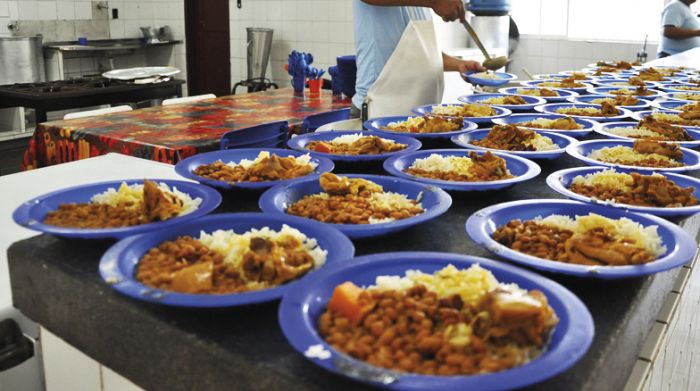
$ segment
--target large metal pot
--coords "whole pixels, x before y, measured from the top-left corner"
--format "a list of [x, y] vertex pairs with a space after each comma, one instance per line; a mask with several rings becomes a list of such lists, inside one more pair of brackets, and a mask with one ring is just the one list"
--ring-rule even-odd
[[45, 73], [42, 43], [42, 36], [39, 35], [35, 37], [14, 37], [0, 38], [0, 85], [17, 83], [40, 82], [45, 81], [46, 77]]

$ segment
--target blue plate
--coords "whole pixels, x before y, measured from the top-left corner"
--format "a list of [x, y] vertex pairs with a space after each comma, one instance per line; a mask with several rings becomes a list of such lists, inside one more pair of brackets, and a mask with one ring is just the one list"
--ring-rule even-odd
[[[546, 131], [564, 135], [571, 137], [578, 138], [583, 137], [590, 133], [598, 124], [598, 122], [593, 120], [584, 119], [576, 117], [572, 117], [576, 123], [583, 126], [583, 129], [571, 130], [559, 130], [543, 129], [524, 127], [523, 128], [539, 131], [546, 130]], [[506, 118], [494, 120], [494, 123], [503, 125], [506, 124], [516, 124], [530, 122], [539, 119], [550, 119], [563, 118], [567, 116], [556, 114], [548, 114], [544, 113], [540, 114], [534, 113], [529, 114], [514, 114]]]
[[[466, 223], [466, 230], [470, 238], [480, 246], [506, 259], [540, 270], [577, 276], [609, 279], [637, 277], [656, 273], [682, 266], [692, 260], [697, 246], [694, 239], [680, 227], [664, 219], [647, 214], [639, 214], [619, 209], [567, 200], [537, 199], [508, 202], [494, 205], [476, 212], [470, 216]], [[644, 226], [657, 226], [657, 232], [667, 250], [665, 254], [655, 261], [642, 265], [616, 266], [594, 266], [573, 264], [543, 259], [513, 250], [493, 240], [491, 236], [496, 229], [515, 219], [531, 220], [537, 217], [545, 217], [555, 214], [573, 217], [587, 214], [595, 213], [611, 219], [627, 218]]]
[[[577, 167], [556, 171], [549, 175], [546, 180], [547, 184], [551, 189], [564, 196], [578, 201], [616, 208], [620, 208], [639, 213], [646, 213], [658, 216], [673, 217], [687, 217], [700, 212], [700, 205], [681, 207], [647, 207], [613, 202], [589, 197], [574, 192], [568, 189], [574, 178], [578, 176], [584, 176], [611, 169], [608, 167]], [[682, 188], [690, 187], [694, 188], [693, 195], [700, 200], [700, 179], [673, 173], [664, 172], [659, 174], [674, 182]], [[651, 173], [641, 173], [648, 176]]]
[[603, 122], [618, 121], [630, 117], [631, 113], [629, 110], [620, 107], [616, 107], [619, 113], [617, 116], [605, 117], [588, 116], [564, 114], [558, 113], [557, 110], [563, 108], [595, 108], [600, 109], [601, 105], [586, 103], [556, 103], [552, 104], [548, 104], [535, 107], [536, 111], [544, 113], [556, 114], [568, 116], [573, 118], [577, 118], [593, 120], [599, 122]]
[[579, 94], [586, 94], [588, 88], [590, 88], [593, 86], [591, 84], [583, 82], [575, 82], [583, 85], [583, 87], [568, 88], [558, 87], [549, 87], [545, 85], [542, 85], [542, 83], [557, 82], [561, 82], [561, 79], [549, 79], [547, 80], [536, 80], [522, 81], [521, 85], [528, 87], [553, 88], [563, 89], [575, 92]]
[[[501, 118], [509, 116], [512, 112], [505, 108], [492, 105], [489, 105], [496, 111], [496, 115], [483, 117], [450, 117], [453, 118], [464, 118], [470, 121], [478, 124], [491, 123], [493, 119]], [[423, 116], [424, 115], [437, 115], [432, 113], [433, 107], [436, 106], [451, 106], [456, 105], [460, 106], [465, 103], [461, 103], [447, 104], [432, 104], [415, 107], [411, 111], [415, 114]]]
[[[343, 174], [345, 177], [367, 179], [380, 185], [387, 191], [403, 194], [414, 200], [422, 194], [421, 203], [425, 211], [419, 215], [405, 219], [385, 223], [371, 224], [324, 224], [336, 228], [349, 237], [354, 239], [359, 238], [374, 237], [391, 233], [437, 218], [448, 210], [452, 202], [451, 196], [439, 188], [388, 176], [353, 174]], [[276, 186], [263, 193], [259, 201], [260, 209], [266, 213], [286, 214], [286, 209], [291, 205], [307, 195], [318, 194], [323, 191], [317, 179], [300, 181], [285, 185]]]
[[[628, 78], [599, 78], [592, 83], [600, 87], [614, 87], [635, 88], [638, 86], [631, 85]], [[645, 86], [648, 88], [655, 88], [659, 85], [655, 82], [649, 81], [644, 81]]]
[[573, 138], [554, 132], [547, 132], [538, 130], [534, 131], [543, 136], [549, 137], [558, 148], [553, 150], [539, 151], [509, 151], [487, 148], [471, 144], [472, 141], [480, 140], [488, 135], [490, 129], [480, 129], [469, 133], [453, 136], [452, 141], [458, 146], [470, 149], [489, 150], [496, 152], [505, 152], [517, 156], [530, 159], [554, 159], [560, 156], [565, 152], [565, 149], [568, 145], [579, 142]]
[[[591, 88], [587, 91], [592, 94], [601, 95], [616, 96], [609, 91], [624, 90], [634, 90], [635, 87], [609, 86], [603, 86], [601, 87], [597, 87]], [[666, 95], [665, 93], [656, 89], [649, 89], [647, 90], [653, 94], [640, 96], [634, 95], [633, 96], [647, 100], [654, 100], [658, 98]]]
[[[517, 267], [484, 258], [455, 254], [427, 252], [394, 252], [357, 257], [349, 262], [322, 270], [309, 277], [309, 283], [287, 293], [280, 304], [279, 315], [280, 326], [288, 341], [299, 353], [304, 354], [310, 346], [320, 345], [332, 355], [327, 359], [309, 358], [315, 364], [331, 372], [365, 382], [373, 386], [397, 390], [498, 390], [519, 388], [542, 381], [568, 369], [582, 357], [588, 349], [594, 336], [594, 325], [592, 317], [586, 307], [575, 295], [554, 281]], [[462, 270], [476, 263], [491, 271], [500, 282], [517, 284], [524, 289], [542, 291], [559, 319], [547, 348], [539, 357], [522, 366], [495, 373], [470, 376], [430, 376], [397, 372], [375, 367], [336, 351], [321, 338], [316, 326], [320, 316], [325, 310], [335, 287], [343, 282], [350, 281], [360, 286], [374, 285], [377, 275], [405, 275], [406, 270], [419, 270], [426, 273], [432, 273], [450, 264]]]
[[[640, 121], [645, 117], [652, 114], [656, 113], [673, 114], [677, 114], [680, 112], [677, 110], [669, 110], [651, 109], [653, 110], [648, 110], [633, 112], [630, 118]], [[673, 125], [676, 126], [682, 126], [687, 130], [691, 129], [700, 131], [700, 126], [695, 126]]]
[[184, 235], [199, 237], [200, 231], [211, 232], [219, 229], [232, 230], [240, 234], [254, 228], [260, 229], [266, 227], [279, 231], [284, 224], [299, 230], [308, 237], [316, 239], [320, 247], [327, 251], [326, 261], [321, 269], [329, 265], [352, 258], [354, 254], [354, 246], [347, 237], [335, 229], [316, 222], [291, 216], [273, 215], [258, 213], [231, 213], [211, 215], [194, 221], [188, 225], [130, 237], [122, 240], [110, 247], [100, 260], [99, 271], [104, 281], [121, 294], [143, 301], [173, 306], [209, 308], [247, 305], [279, 299], [284, 293], [292, 288], [301, 286], [315, 271], [308, 273], [300, 279], [272, 288], [241, 293], [219, 294], [194, 294], [180, 293], [153, 288], [143, 284], [135, 278], [136, 268], [143, 255], [151, 249], [168, 240], [172, 240]]
[[495, 106], [506, 108], [512, 111], [523, 111], [532, 110], [535, 106], [546, 103], [545, 99], [538, 97], [523, 95], [496, 93], [490, 93], [486, 94], [479, 94], [467, 95], [459, 97], [458, 100], [465, 103], [480, 103], [485, 100], [509, 96], [519, 96], [525, 100], [526, 104], [515, 105], [503, 104], [492, 104]]
[[[549, 103], [562, 102], [568, 98], [578, 96], [578, 93], [569, 90], [554, 88], [547, 88], [550, 90], [557, 92], [560, 96], [550, 97], [540, 97], [545, 100]], [[534, 87], [506, 87], [498, 90], [498, 92], [505, 94], [510, 94], [523, 95], [518, 93], [518, 90], [534, 90], [540, 88]]]
[[482, 72], [467, 72], [462, 74], [465, 77], [473, 84], [476, 85], [495, 87], [501, 86], [509, 82], [517, 79], [517, 76], [513, 74], [501, 72], [493, 72], [498, 78], [494, 79], [480, 78], [473, 75], [477, 74]]
[[698, 89], [694, 90], [682, 89], [688, 87], [692, 87], [694, 86], [684, 83], [677, 83], [675, 84], [664, 84], [659, 86], [658, 89], [668, 93], [678, 92], [687, 93], [700, 93], [700, 86]]
[[180, 175], [186, 178], [191, 179], [210, 186], [225, 189], [239, 189], [260, 190], [265, 189], [278, 184], [290, 182], [301, 178], [314, 177], [318, 178], [322, 173], [331, 171], [334, 167], [333, 162], [326, 158], [313, 155], [311, 161], [318, 164], [313, 173], [303, 177], [285, 180], [256, 182], [241, 182], [233, 184], [223, 181], [215, 180], [207, 178], [194, 174], [194, 170], [201, 165], [208, 164], [221, 160], [225, 163], [234, 162], [238, 163], [244, 159], [253, 160], [257, 157], [260, 152], [266, 151], [272, 154], [276, 154], [281, 157], [293, 156], [297, 157], [306, 154], [301, 152], [287, 149], [265, 148], [249, 148], [245, 149], [239, 149], [221, 150], [198, 154], [182, 160], [175, 165], [175, 171]]
[[187, 194], [193, 199], [200, 198], [202, 201], [197, 209], [191, 213], [164, 221], [151, 223], [135, 226], [114, 228], [96, 229], [67, 228], [43, 224], [48, 212], [58, 209], [60, 204], [71, 203], [89, 203], [93, 196], [103, 192], [110, 188], [118, 189], [123, 181], [128, 185], [143, 184], [143, 180], [128, 179], [130, 180], [119, 180], [76, 186], [52, 192], [26, 201], [15, 210], [12, 217], [16, 223], [29, 229], [64, 237], [87, 239], [110, 238], [121, 238], [137, 234], [174, 227], [208, 214], [217, 208], [221, 202], [222, 196], [215, 190], [199, 184], [185, 181], [161, 179], [148, 179], [155, 182], [167, 184], [171, 189], [176, 188], [180, 191]]
[[[430, 179], [411, 175], [403, 172], [412, 165], [415, 160], [428, 157], [432, 154], [438, 154], [444, 156], [462, 156], [467, 157], [469, 151], [462, 149], [437, 149], [433, 150], [419, 151], [395, 156], [386, 160], [383, 165], [384, 169], [391, 175], [439, 187], [446, 190], [461, 191], [482, 191], [502, 189], [531, 179], [537, 176], [541, 171], [539, 165], [527, 159], [502, 152], [494, 152], [493, 154], [502, 158], [506, 161], [506, 167], [514, 177], [502, 180], [481, 182], [461, 182]], [[487, 151], [479, 150], [474, 150], [480, 157]]]
[[[567, 99], [567, 101], [574, 103], [581, 103], [586, 104], [591, 103], [595, 100], [600, 99], [608, 99], [613, 98], [608, 95], [585, 95]], [[650, 109], [652, 102], [643, 99], [639, 99], [637, 105], [618, 105], [618, 107], [631, 111], [636, 111]]]
[[605, 147], [626, 146], [632, 149], [634, 142], [633, 140], [611, 139], [604, 140], [593, 140], [583, 141], [567, 147], [566, 152], [573, 157], [591, 166], [603, 166], [620, 168], [624, 171], [642, 171], [647, 172], [651, 171], [676, 172], [685, 172], [700, 169], [700, 153], [693, 150], [681, 147], [683, 155], [682, 162], [686, 165], [682, 167], [662, 168], [642, 167], [623, 165], [612, 163], [603, 162], [589, 158], [588, 156], [593, 150], [597, 150]]
[[687, 94], [696, 95], [700, 96], [700, 91], [694, 92], [688, 91], [686, 92], [669, 92], [667, 96], [668, 99], [671, 99], [677, 101], [681, 101], [687, 103], [694, 103], [698, 101], [679, 98], [680, 94]]
[[679, 107], [683, 106], [688, 104], [688, 102], [675, 100], [667, 100], [665, 101], [656, 101], [654, 102], [654, 106], [665, 111], [673, 111], [677, 113], [680, 112]]
[[454, 135], [468, 132], [477, 128], [479, 126], [473, 121], [464, 119], [462, 129], [456, 130], [451, 132], [429, 133], [419, 133], [397, 132], [384, 129], [389, 123], [396, 122], [401, 122], [407, 120], [411, 116], [392, 116], [388, 117], [381, 117], [368, 120], [364, 123], [364, 127], [375, 132], [382, 134], [382, 136], [400, 135], [406, 137], [412, 137], [423, 141], [439, 139], [447, 139]]
[[[617, 139], [634, 140], [635, 138], [619, 135], [609, 132], [609, 129], [616, 128], [636, 128], [639, 122], [622, 121], [620, 122], [616, 122], [604, 123], [594, 129], [595, 132], [610, 138]], [[675, 143], [687, 148], [695, 148], [700, 146], [700, 131], [691, 127], [683, 127], [686, 131], [693, 139], [693, 141], [666, 141], [670, 143]]]
[[[565, 72], [546, 74], [538, 74], [534, 75], [534, 79], [539, 80], [550, 80], [563, 79], [571, 77], [574, 72], [569, 70], [570, 73], [563, 73]], [[585, 83], [590, 83], [595, 80], [596, 76], [590, 76], [592, 74], [579, 71], [576, 71], [576, 73], [586, 74], [587, 78], [586, 79], [576, 80]]]
[[[310, 133], [305, 134], [291, 138], [287, 143], [290, 148], [316, 156], [324, 157], [337, 162], [357, 162], [382, 161], [391, 156], [400, 153], [411, 152], [420, 149], [422, 145], [420, 141], [413, 137], [396, 135], [397, 134], [387, 134], [377, 135], [370, 131], [354, 130], [348, 131], [330, 131]], [[399, 151], [379, 154], [355, 155], [344, 155], [318, 152], [306, 149], [306, 145], [312, 141], [330, 141], [339, 136], [361, 134], [364, 136], [370, 136], [375, 135], [398, 143], [408, 145], [405, 149]]]

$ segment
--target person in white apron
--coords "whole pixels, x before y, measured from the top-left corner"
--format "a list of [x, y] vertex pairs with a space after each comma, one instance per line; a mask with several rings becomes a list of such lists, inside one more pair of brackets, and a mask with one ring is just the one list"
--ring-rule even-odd
[[444, 21], [465, 20], [463, 0], [353, 0], [354, 23], [357, 52], [357, 70], [356, 93], [352, 100], [353, 104], [351, 116], [356, 117], [360, 116], [360, 110], [364, 105], [367, 111], [365, 115], [369, 117], [410, 114], [410, 109], [416, 106], [440, 102], [443, 94], [443, 71], [481, 71], [485, 70], [478, 62], [460, 60], [446, 55], [439, 50], [430, 12], [431, 7]]

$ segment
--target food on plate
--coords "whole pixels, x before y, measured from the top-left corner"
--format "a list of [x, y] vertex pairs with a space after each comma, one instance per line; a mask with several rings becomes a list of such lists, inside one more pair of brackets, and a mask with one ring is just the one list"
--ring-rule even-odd
[[344, 224], [369, 224], [384, 223], [404, 219], [421, 214], [424, 210], [419, 200], [409, 199], [406, 195], [393, 192], [385, 192], [381, 186], [371, 181], [360, 178], [349, 178], [328, 173], [323, 173], [319, 180], [323, 193], [307, 195], [290, 205], [285, 212], [289, 214], [314, 219], [325, 223]]
[[534, 88], [528, 89], [524, 88], [516, 89], [516, 93], [520, 95], [536, 96], [543, 97], [555, 97], [560, 96], [558, 92], [547, 88]]
[[136, 269], [136, 279], [146, 285], [154, 288], [182, 293], [199, 294], [214, 294], [237, 293], [265, 289], [281, 285], [301, 277], [313, 269], [321, 266], [325, 263], [327, 251], [319, 247], [315, 239], [308, 237], [298, 230], [284, 224], [279, 231], [264, 227], [247, 231], [243, 233], [237, 233], [232, 230], [218, 230], [208, 233], [202, 231], [198, 238], [190, 236], [181, 236], [173, 240], [166, 241], [148, 251], [140, 260]]
[[606, 101], [601, 104], [600, 108], [592, 107], [576, 107], [575, 105], [570, 107], [561, 107], [555, 110], [559, 114], [580, 116], [597, 117], [611, 117], [618, 116], [619, 112], [617, 108], [611, 103]]
[[491, 72], [481, 72], [477, 73], [474, 73], [469, 75], [470, 77], [480, 79], [486, 79], [493, 80], [502, 79], [498, 74]]
[[569, 77], [574, 80], [586, 80], [590, 77], [585, 73], [581, 72], [574, 72], [570, 74]]
[[531, 130], [520, 128], [514, 125], [495, 125], [486, 136], [480, 140], [475, 140], [470, 142], [471, 144], [482, 147], [487, 148], [512, 151], [544, 151], [557, 149], [558, 147], [549, 137], [543, 136]]
[[448, 118], [432, 116], [426, 116], [422, 117], [410, 117], [403, 121], [391, 122], [380, 129], [397, 132], [416, 133], [439, 133], [450, 132], [462, 129], [464, 124], [461, 118]]
[[437, 115], [459, 117], [485, 117], [494, 116], [498, 113], [491, 107], [484, 104], [464, 104], [462, 105], [437, 105], [432, 107], [432, 114]]
[[642, 64], [637, 61], [631, 63], [627, 61], [614, 61], [610, 62], [606, 61], [600, 61], [596, 62], [596, 67], [603, 67], [614, 68], [620, 70], [628, 70], [632, 69], [632, 66], [637, 66]]
[[693, 139], [683, 128], [658, 121], [651, 116], [646, 116], [634, 127], [622, 127], [606, 128], [606, 132], [625, 137], [644, 139], [663, 141], [692, 141]]
[[399, 151], [405, 149], [407, 145], [376, 136], [368, 136], [361, 133], [338, 136], [332, 140], [324, 141], [311, 141], [306, 144], [305, 148], [312, 151], [324, 153], [344, 155], [374, 155]]
[[554, 80], [546, 81], [541, 83], [537, 83], [536, 86], [540, 87], [544, 87], [563, 88], [563, 89], [570, 88], [585, 88], [586, 86], [585, 84], [578, 82], [575, 78], [571, 77], [564, 78], [560, 80]]
[[501, 283], [487, 270], [477, 265], [461, 270], [449, 265], [431, 274], [409, 269], [404, 276], [394, 275], [378, 276], [374, 285], [362, 288], [349, 281], [339, 285], [334, 290], [327, 308], [319, 318], [318, 327], [320, 334], [327, 343], [337, 350], [372, 365], [398, 371], [427, 375], [475, 375], [502, 371], [523, 365], [542, 354], [558, 319], [543, 293], [537, 290], [526, 291], [515, 284]]
[[685, 120], [700, 120], [700, 102], [694, 102], [696, 103], [687, 104], [677, 108], [682, 112], [678, 115]]
[[295, 178], [311, 174], [317, 166], [317, 163], [313, 162], [308, 154], [296, 157], [294, 156], [281, 157], [276, 154], [271, 154], [267, 151], [261, 151], [254, 160], [244, 159], [237, 163], [233, 162], [225, 163], [220, 160], [209, 164], [204, 164], [197, 167], [194, 171], [195, 174], [206, 178], [232, 183], [245, 182], [257, 182], [283, 180]]
[[584, 126], [577, 123], [573, 118], [569, 117], [564, 117], [555, 119], [539, 118], [526, 122], [515, 123], [514, 125], [531, 128], [544, 129], [556, 131], [559, 130], [576, 130], [584, 128]]
[[598, 161], [616, 164], [641, 167], [652, 167], [665, 168], [682, 167], [685, 165], [682, 161], [683, 154], [678, 144], [668, 143], [642, 139], [635, 140], [632, 148], [621, 145], [613, 147], [605, 147], [591, 152], [588, 157]]
[[497, 229], [491, 236], [494, 240], [516, 251], [540, 258], [567, 263], [596, 266], [620, 266], [645, 264], [655, 260], [667, 252], [657, 231], [656, 225], [646, 227], [627, 218], [612, 219], [593, 213], [583, 216], [578, 215], [573, 218], [563, 215], [552, 215], [524, 221], [512, 220]]
[[638, 77], [643, 80], [648, 81], [663, 81], [668, 80], [664, 75], [655, 68], [650, 68], [646, 69], [643, 69], [639, 71]]
[[675, 93], [670, 96], [670, 97], [675, 99], [693, 101], [700, 102], [700, 93]]
[[506, 164], [505, 160], [495, 155], [488, 151], [480, 156], [475, 151], [469, 151], [467, 156], [444, 156], [437, 154], [432, 154], [425, 158], [416, 159], [405, 172], [411, 175], [431, 179], [450, 181], [469, 182], [492, 181], [507, 179], [513, 177], [508, 170]]
[[529, 103], [522, 97], [515, 95], [507, 95], [505, 96], [495, 97], [479, 101], [479, 103], [485, 104], [502, 105], [524, 105]]
[[621, 88], [616, 90], [612, 90], [608, 91], [609, 94], [618, 95], [624, 95], [643, 96], [647, 96], [654, 95], [654, 92], [647, 89], [645, 85], [641, 85], [633, 89], [631, 88]]
[[696, 91], [700, 91], [700, 86], [686, 85], [674, 85], [671, 87], [675, 90], [681, 90]]
[[198, 198], [192, 199], [188, 194], [178, 191], [175, 187], [171, 189], [167, 184], [144, 180], [143, 184], [126, 185], [123, 181], [118, 190], [110, 187], [104, 192], [92, 196], [89, 203], [61, 203], [57, 209], [48, 213], [43, 223], [52, 226], [89, 229], [111, 228], [133, 226], [166, 220], [190, 213], [197, 209], [202, 200]]
[[628, 79], [628, 84], [632, 86], [638, 86], [636, 87], [646, 86], [646, 82], [641, 78], [638, 76], [633, 76]]
[[638, 173], [629, 173], [618, 172], [612, 169], [574, 177], [568, 189], [575, 193], [603, 201], [607, 201], [624, 204], [647, 207], [661, 207], [668, 208], [698, 205], [698, 199], [692, 194], [696, 189], [692, 187], [682, 188], [673, 181], [660, 174], [643, 175]]
[[640, 101], [639, 99], [633, 96], [623, 95], [616, 95], [618, 96], [607, 98], [602, 98], [591, 100], [590, 103], [602, 105], [605, 102], [610, 105], [617, 106], [632, 106], [637, 105]]
[[654, 112], [650, 114], [645, 115], [645, 117], [651, 117], [656, 120], [663, 123], [675, 125], [686, 126], [700, 126], [700, 117], [697, 117], [697, 112], [687, 111], [678, 113], [658, 112]]

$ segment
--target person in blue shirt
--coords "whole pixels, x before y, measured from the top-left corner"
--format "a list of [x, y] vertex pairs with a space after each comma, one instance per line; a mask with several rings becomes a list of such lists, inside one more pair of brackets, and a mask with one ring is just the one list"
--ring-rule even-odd
[[[445, 21], [465, 21], [465, 12], [463, 0], [353, 0], [354, 26], [357, 51], [357, 69], [356, 92], [352, 99], [353, 106], [351, 112], [351, 117], [358, 117], [364, 100], [368, 91], [374, 83], [392, 54], [408, 24], [413, 21], [431, 20], [430, 8]], [[443, 53], [442, 58], [444, 70], [464, 72], [471, 71], [485, 71], [479, 62], [472, 61], [465, 61], [451, 57]]]
[[660, 58], [679, 53], [696, 47], [700, 47], [700, 22], [697, 16], [693, 14], [690, 6], [697, 0], [675, 0], [666, 5], [661, 15], [662, 36], [658, 52], [658, 57]]

